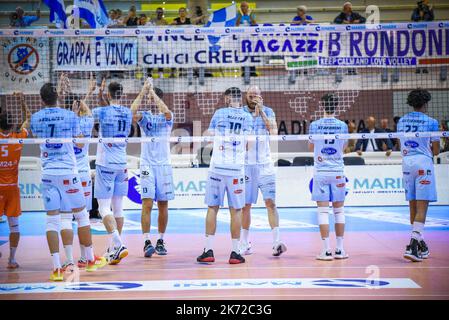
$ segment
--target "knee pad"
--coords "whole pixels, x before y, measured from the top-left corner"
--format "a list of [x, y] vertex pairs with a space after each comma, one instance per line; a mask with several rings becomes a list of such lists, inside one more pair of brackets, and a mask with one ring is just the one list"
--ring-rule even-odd
[[111, 208], [110, 209], [111, 201], [108, 199], [97, 199], [99, 207], [99, 211], [100, 215], [102, 218], [103, 219], [108, 216], [111, 215], [112, 215]]
[[52, 231], [58, 232], [60, 231], [61, 223], [61, 217], [58, 213], [58, 215], [47, 215], [46, 218], [46, 230], [47, 232]]
[[84, 209], [81, 211], [73, 214], [77, 222], [78, 226], [78, 228], [89, 226], [90, 226], [90, 224], [89, 215], [86, 209]]
[[319, 207], [317, 208], [318, 218], [318, 224], [321, 225], [328, 225], [329, 223], [329, 208], [327, 207]]
[[117, 197], [113, 197], [112, 200], [112, 208], [113, 214], [115, 218], [122, 218], [123, 216], [123, 197], [121, 196]]
[[73, 214], [71, 213], [61, 213], [60, 216], [60, 226], [61, 230], [73, 230], [72, 219], [73, 221]]
[[333, 208], [333, 210], [335, 217], [335, 223], [344, 224], [345, 222], [344, 207], [339, 207], [341, 208]]
[[19, 224], [18, 217], [8, 217], [8, 221], [10, 233], [19, 233]]

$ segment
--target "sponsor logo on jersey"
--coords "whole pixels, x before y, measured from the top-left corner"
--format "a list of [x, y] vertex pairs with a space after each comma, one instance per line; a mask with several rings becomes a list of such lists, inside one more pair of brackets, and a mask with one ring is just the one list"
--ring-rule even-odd
[[65, 192], [69, 194], [74, 194], [80, 191], [78, 190], [80, 189], [70, 189]]
[[415, 148], [419, 147], [419, 144], [417, 142], [410, 140], [406, 141], [404, 144], [406, 147]]
[[325, 147], [327, 148], [323, 148], [321, 151], [322, 154], [331, 155], [333, 155], [337, 153], [337, 150], [333, 148], [329, 147]]
[[418, 171], [418, 175], [420, 176], [424, 176], [425, 174], [425, 170], [421, 169], [419, 170]]
[[233, 185], [237, 185], [238, 183], [238, 179], [233, 179]]
[[234, 194], [240, 194], [244, 191], [242, 189], [238, 189], [234, 191]]
[[70, 184], [70, 180], [66, 179], [67, 180], [63, 180], [63, 185], [69, 185]]
[[430, 185], [431, 183], [431, 181], [427, 180], [421, 180], [419, 183], [423, 185]]

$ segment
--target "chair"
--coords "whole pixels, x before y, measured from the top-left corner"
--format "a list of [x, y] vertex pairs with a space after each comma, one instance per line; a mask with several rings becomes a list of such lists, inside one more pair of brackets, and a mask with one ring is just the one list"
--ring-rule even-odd
[[293, 163], [292, 166], [313, 166], [314, 164], [314, 158], [312, 157], [300, 156], [302, 157], [296, 157], [293, 159]]
[[350, 166], [353, 165], [365, 165], [365, 161], [364, 158], [354, 156], [356, 157], [344, 157], [344, 165]]
[[283, 159], [280, 159], [275, 162], [275, 166], [282, 167], [291, 166], [291, 162], [287, 160]]

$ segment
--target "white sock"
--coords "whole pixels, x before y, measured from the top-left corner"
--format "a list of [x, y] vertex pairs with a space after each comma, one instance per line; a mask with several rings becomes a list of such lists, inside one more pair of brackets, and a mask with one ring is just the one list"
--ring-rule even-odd
[[50, 255], [52, 256], [53, 268], [54, 270], [62, 268], [61, 267], [60, 258], [59, 253], [54, 253]]
[[336, 238], [336, 248], [342, 250], [344, 249], [343, 244], [343, 239], [345, 238], [338, 236]]
[[280, 232], [279, 227], [274, 227], [272, 230], [273, 242], [276, 243], [280, 241]]
[[232, 251], [238, 253], [239, 253], [239, 239], [232, 239]]
[[205, 247], [205, 251], [208, 252], [206, 251], [211, 250], [213, 249], [213, 245], [214, 235], [206, 235], [205, 244], [206, 242]]
[[424, 223], [415, 221], [413, 224], [412, 234], [412, 238], [413, 238], [419, 241], [422, 240], [422, 235], [424, 227]]
[[14, 264], [15, 260], [15, 255], [17, 248], [18, 247], [10, 247], [10, 255], [9, 259], [11, 263], [12, 261]]
[[162, 241], [164, 237], [164, 233], [159, 233], [159, 239], [162, 239]]
[[86, 259], [89, 261], [94, 261], [93, 247], [91, 246], [87, 247], [85, 247]]
[[329, 237], [325, 238], [322, 238], [323, 250], [328, 251], [330, 251], [330, 244]]
[[118, 230], [114, 230], [114, 232], [112, 232], [112, 240], [115, 248], [116, 247], [120, 247], [122, 245], [122, 241], [119, 233]]
[[73, 246], [71, 245], [65, 245], [64, 248], [64, 250], [66, 258], [66, 262], [73, 263]]
[[150, 233], [143, 233], [144, 241], [144, 242], [148, 240], [150, 240]]
[[241, 241], [246, 244], [250, 243], [249, 242], [248, 240], [249, 234], [249, 230], [247, 229], [241, 229]]
[[80, 259], [82, 260], [86, 259], [86, 255], [85, 246], [81, 244], [80, 245]]

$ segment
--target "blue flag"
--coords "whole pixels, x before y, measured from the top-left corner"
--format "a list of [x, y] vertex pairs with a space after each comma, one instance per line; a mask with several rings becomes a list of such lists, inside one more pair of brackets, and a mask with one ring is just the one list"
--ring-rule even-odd
[[[236, 25], [237, 15], [237, 11], [236, 4], [231, 5], [213, 12], [205, 26], [206, 27], [231, 27]], [[217, 44], [221, 37], [219, 36], [208, 36], [208, 39], [211, 45], [210, 50], [215, 52], [222, 48]]]
[[74, 4], [79, 10], [79, 18], [83, 19], [89, 24], [91, 28], [103, 28], [107, 26], [109, 22], [109, 20], [106, 8], [102, 0], [75, 0]]
[[66, 24], [67, 16], [66, 16], [64, 0], [43, 0], [44, 3], [49, 7], [50, 11], [50, 22], [55, 23], [58, 28], [67, 28]]

